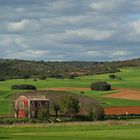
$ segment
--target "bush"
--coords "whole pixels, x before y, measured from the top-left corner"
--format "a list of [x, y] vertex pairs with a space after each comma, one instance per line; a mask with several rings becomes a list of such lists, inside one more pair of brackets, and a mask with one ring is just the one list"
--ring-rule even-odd
[[35, 86], [31, 85], [26, 85], [20, 84], [22, 85], [12, 85], [11, 88], [13, 90], [37, 90], [37, 88]]
[[48, 122], [50, 118], [49, 111], [45, 108], [43, 108], [39, 110], [38, 115], [38, 120]]
[[28, 123], [29, 121], [29, 119], [25, 119], [15, 118], [1, 118], [0, 120], [0, 124], [11, 124], [24, 123]]
[[4, 77], [0, 77], [0, 81], [5, 81], [6, 79]]
[[113, 79], [117, 78], [117, 76], [113, 74], [108, 76], [111, 78], [109, 79]]
[[79, 100], [78, 99], [71, 96], [67, 97], [69, 96], [63, 96], [65, 97], [61, 98], [60, 103], [60, 108], [61, 112], [65, 114], [65, 115], [69, 115], [69, 116], [73, 114], [73, 115], [77, 115], [77, 113], [79, 113], [80, 108], [79, 104]]
[[48, 77], [53, 78], [64, 79], [64, 75], [58, 74], [53, 74]]
[[98, 90], [103, 91], [107, 91], [111, 90], [111, 85], [106, 82], [95, 82], [97, 83], [92, 83], [91, 86], [91, 90]]
[[60, 107], [59, 103], [55, 102], [53, 104], [53, 110], [54, 108], [56, 119], [58, 116], [58, 112], [60, 111]]
[[90, 118], [91, 118], [96, 121], [99, 120], [104, 120], [104, 115], [105, 117], [104, 110], [100, 105], [95, 105], [97, 106], [90, 106], [88, 111], [88, 115], [86, 115]]
[[46, 80], [48, 78], [44, 75], [40, 75], [39, 78], [39, 80]]

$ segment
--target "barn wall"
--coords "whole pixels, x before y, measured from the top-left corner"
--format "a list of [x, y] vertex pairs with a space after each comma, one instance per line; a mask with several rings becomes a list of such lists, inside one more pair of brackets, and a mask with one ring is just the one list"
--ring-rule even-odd
[[15, 103], [16, 117], [21, 118], [26, 118], [28, 114], [29, 108], [29, 100], [23, 96], [22, 96], [18, 98]]

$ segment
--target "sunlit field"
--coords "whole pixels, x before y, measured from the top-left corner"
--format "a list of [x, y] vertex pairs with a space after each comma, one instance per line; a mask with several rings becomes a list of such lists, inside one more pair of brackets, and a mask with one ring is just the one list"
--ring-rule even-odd
[[[93, 82], [101, 81], [105, 81], [109, 82], [112, 86], [113, 89], [118, 88], [129, 88], [140, 89], [140, 68], [128, 68], [126, 69], [121, 69], [121, 72], [115, 74], [117, 75], [117, 76], [122, 78], [122, 80], [116, 79], [115, 80], [111, 80], [109, 77], [110, 74], [103, 74], [99, 75], [87, 76], [79, 77], [75, 79], [51, 79], [34, 81], [33, 79], [26, 79], [28, 80], [20, 79], [16, 79], [0, 82], [0, 114], [9, 114], [10, 112], [9, 96], [15, 93], [20, 91], [13, 91], [11, 90], [11, 86], [14, 84], [29, 84], [34, 85], [40, 90], [47, 90], [50, 88], [64, 87], [68, 87], [85, 88], [90, 88], [90, 84]], [[92, 91], [89, 89], [89, 91], [84, 91], [84, 93], [83, 95], [89, 96], [98, 100], [101, 101], [102, 105], [102, 106], [106, 107], [119, 106], [139, 106], [140, 104], [140, 102], [138, 101], [129, 100], [121, 99], [117, 99], [103, 98], [102, 95], [118, 92], [120, 90], [118, 89], [107, 92], [93, 91]], [[81, 91], [70, 91], [73, 93], [77, 94], [81, 94]]]

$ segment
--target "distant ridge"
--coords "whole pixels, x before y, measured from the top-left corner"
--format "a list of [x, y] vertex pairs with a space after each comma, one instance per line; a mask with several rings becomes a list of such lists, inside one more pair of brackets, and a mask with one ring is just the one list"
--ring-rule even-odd
[[9, 59], [0, 59], [0, 79], [7, 78], [5, 79], [18, 78], [22, 78], [26, 75], [28, 75], [31, 77], [37, 78], [41, 76], [52, 77], [62, 78], [74, 76], [86, 75], [90, 75], [106, 73], [110, 73], [119, 71], [119, 68], [126, 67], [139, 67], [140, 65], [140, 58], [136, 58], [138, 59], [126, 60], [122, 61], [106, 62], [86, 61], [65, 61], [61, 62], [57, 61], [53, 62], [47, 61], [49, 62], [41, 61], [31, 61], [27, 60]]

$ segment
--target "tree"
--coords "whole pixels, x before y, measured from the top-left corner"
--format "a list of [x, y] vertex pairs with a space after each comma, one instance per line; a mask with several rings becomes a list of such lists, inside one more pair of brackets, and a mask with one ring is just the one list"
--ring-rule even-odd
[[38, 119], [42, 121], [49, 121], [50, 116], [49, 113], [48, 109], [44, 108], [41, 108], [38, 112]]
[[117, 76], [113, 74], [108, 76], [111, 78], [109, 79], [115, 79]]
[[69, 97], [68, 102], [68, 110], [69, 114], [75, 114], [79, 113], [79, 108], [80, 110], [79, 104], [79, 100], [78, 99], [73, 97]]
[[105, 115], [104, 114], [104, 109], [99, 105], [92, 105], [94, 106], [90, 106], [88, 110], [88, 116], [92, 119], [97, 121], [98, 120], [103, 120]]
[[46, 75], [40, 75], [39, 78], [39, 80], [46, 80], [47, 76], [46, 78]]
[[60, 111], [60, 107], [59, 103], [55, 102], [54, 101], [53, 108], [54, 109], [56, 118], [58, 117], [58, 111]]
[[91, 86], [91, 90], [98, 90], [103, 91], [107, 91], [111, 90], [111, 85], [106, 82], [95, 82], [97, 83], [92, 83]]
[[25, 80], [25, 81], [31, 77], [30, 74], [24, 74], [23, 77]]
[[19, 85], [12, 85], [11, 88], [13, 90], [37, 90], [37, 89], [34, 85], [30, 85], [23, 84]]
[[80, 106], [79, 105], [79, 100], [78, 99], [71, 96], [63, 96], [65, 97], [61, 98], [60, 102], [60, 106], [61, 112], [63, 112], [65, 115], [69, 114], [67, 115], [75, 114], [75, 116], [78, 112], [79, 113]]

